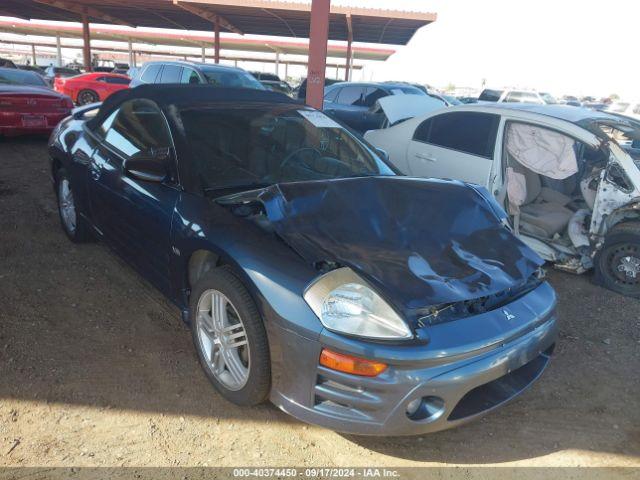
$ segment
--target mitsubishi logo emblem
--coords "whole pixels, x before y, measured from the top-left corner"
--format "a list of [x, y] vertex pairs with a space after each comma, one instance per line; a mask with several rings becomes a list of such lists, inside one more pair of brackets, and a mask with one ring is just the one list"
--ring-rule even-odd
[[506, 320], [512, 320], [516, 318], [516, 316], [508, 311], [507, 309], [503, 309], [502, 311], [505, 316]]

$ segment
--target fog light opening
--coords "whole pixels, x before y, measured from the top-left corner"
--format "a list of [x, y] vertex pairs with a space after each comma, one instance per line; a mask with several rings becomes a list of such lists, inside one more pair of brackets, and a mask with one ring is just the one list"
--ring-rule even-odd
[[409, 419], [415, 421], [422, 421], [427, 420], [432, 421], [437, 419], [444, 413], [445, 407], [444, 400], [439, 397], [431, 396], [414, 399], [407, 403], [406, 410], [406, 414]]

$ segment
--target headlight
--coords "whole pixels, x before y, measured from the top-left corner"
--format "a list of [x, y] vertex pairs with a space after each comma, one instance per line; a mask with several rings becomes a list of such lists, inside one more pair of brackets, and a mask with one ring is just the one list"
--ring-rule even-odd
[[332, 331], [363, 337], [381, 339], [400, 339], [411, 338], [412, 334], [408, 326], [390, 306], [363, 280], [348, 268], [340, 268], [325, 274], [308, 287], [304, 295], [305, 300], [326, 328]]

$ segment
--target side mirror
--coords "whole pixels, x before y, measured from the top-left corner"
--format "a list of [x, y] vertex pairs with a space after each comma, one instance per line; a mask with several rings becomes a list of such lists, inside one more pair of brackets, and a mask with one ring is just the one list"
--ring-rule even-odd
[[380, 158], [387, 162], [389, 161], [389, 156], [388, 152], [384, 150], [379, 148], [375, 148], [375, 151]]
[[168, 175], [167, 161], [170, 157], [170, 150], [168, 149], [155, 149], [148, 152], [139, 153], [128, 159], [123, 164], [123, 168], [126, 174], [134, 178], [145, 181], [158, 183], [164, 181]]

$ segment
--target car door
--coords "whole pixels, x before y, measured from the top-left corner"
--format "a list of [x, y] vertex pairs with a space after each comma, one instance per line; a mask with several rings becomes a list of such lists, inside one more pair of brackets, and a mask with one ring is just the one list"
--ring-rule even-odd
[[181, 75], [182, 67], [177, 65], [168, 64], [163, 66], [158, 83], [180, 83], [181, 79]]
[[157, 159], [166, 163], [169, 174], [164, 182], [146, 181], [126, 173], [123, 163], [140, 155], [149, 156], [152, 152], [167, 151], [167, 157], [173, 158], [173, 147], [170, 131], [163, 114], [155, 103], [146, 99], [134, 99], [123, 103], [95, 132], [101, 139], [94, 152], [89, 170], [88, 190], [91, 212], [95, 225], [113, 248], [163, 292], [170, 294], [169, 263], [171, 246], [170, 241], [171, 220], [179, 193], [175, 163], [166, 159]]
[[500, 115], [482, 112], [457, 111], [438, 114], [428, 118], [418, 125], [409, 144], [407, 151], [408, 168], [411, 175], [425, 177], [450, 178], [478, 184], [484, 186], [488, 185], [493, 164], [497, 133], [500, 120]]
[[360, 130], [363, 133], [370, 130], [374, 130], [380, 128], [384, 119], [384, 114], [381, 112], [374, 112], [372, 109], [377, 101], [381, 98], [388, 96], [388, 92], [378, 87], [370, 86], [365, 89], [365, 95], [363, 99], [363, 106], [367, 108], [363, 110], [361, 122], [362, 126]]
[[366, 90], [366, 86], [353, 85], [349, 85], [341, 88], [336, 98], [326, 110], [326, 113], [336, 118], [355, 130], [360, 132], [364, 132], [364, 127], [363, 118], [367, 108], [364, 104], [364, 99]]
[[105, 81], [107, 86], [107, 96], [108, 96], [117, 91], [124, 89], [129, 88], [130, 80], [126, 78], [122, 77], [105, 77]]
[[87, 82], [88, 84], [87, 86], [95, 91], [98, 95], [100, 100], [106, 99], [111, 92], [105, 76], [101, 76], [96, 78], [91, 82]]
[[194, 69], [187, 67], [183, 67], [180, 80], [180, 83], [185, 84], [196, 84], [205, 83], [200, 78], [198, 74]]

